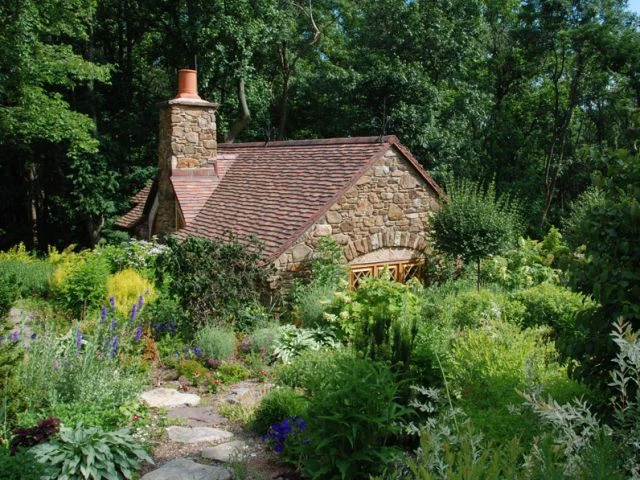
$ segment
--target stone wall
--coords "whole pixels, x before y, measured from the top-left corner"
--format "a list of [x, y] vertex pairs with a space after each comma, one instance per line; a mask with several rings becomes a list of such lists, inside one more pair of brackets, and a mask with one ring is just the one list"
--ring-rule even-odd
[[395, 249], [408, 249], [421, 252], [427, 247], [427, 235], [431, 218], [438, 207], [437, 194], [396, 149], [392, 148], [382, 157], [320, 218], [304, 233], [298, 241], [277, 258], [275, 265], [284, 284], [293, 276], [297, 276], [306, 269], [321, 237], [330, 235], [342, 246], [345, 258], [348, 262], [380, 249], [383, 253]]
[[160, 111], [158, 158], [159, 173], [158, 194], [158, 208], [153, 220], [152, 233], [161, 237], [174, 232], [178, 224], [179, 210], [170, 180], [173, 170], [182, 175], [189, 174], [215, 174], [215, 162], [217, 150], [215, 112], [217, 105], [203, 100], [173, 99], [162, 105]]

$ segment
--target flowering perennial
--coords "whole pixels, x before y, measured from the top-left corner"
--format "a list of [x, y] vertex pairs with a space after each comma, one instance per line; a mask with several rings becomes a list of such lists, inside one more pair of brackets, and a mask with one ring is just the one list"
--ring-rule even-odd
[[[270, 426], [267, 434], [262, 436], [262, 440], [266, 442], [275, 452], [280, 453], [285, 449], [285, 445], [293, 443], [294, 439], [298, 439], [306, 428], [306, 423], [303, 418], [299, 416], [288, 417], [281, 422], [281, 423]], [[302, 443], [306, 443], [309, 441], [303, 438]]]

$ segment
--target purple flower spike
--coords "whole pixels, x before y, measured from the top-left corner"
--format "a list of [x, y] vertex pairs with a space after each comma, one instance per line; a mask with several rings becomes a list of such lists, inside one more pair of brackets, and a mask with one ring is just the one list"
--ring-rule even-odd
[[115, 298], [116, 297], [112, 296], [109, 299], [109, 300], [111, 307], [112, 310], [115, 309], [116, 301], [115, 303]]
[[137, 342], [138, 342], [141, 340], [143, 332], [143, 328], [144, 327], [140, 326], [136, 329], [136, 332], [134, 340]]
[[132, 307], [131, 312], [130, 319], [130, 323], [132, 326], [135, 321], [137, 314], [137, 306], [135, 303]]
[[102, 306], [101, 311], [101, 320], [102, 322], [106, 321], [107, 317], [107, 308], [106, 306]]
[[17, 342], [19, 339], [19, 330], [16, 330], [12, 332], [9, 338], [9, 340], [13, 342]]
[[142, 295], [140, 295], [138, 301], [137, 307], [139, 312], [143, 307], [144, 303], [144, 299]]
[[117, 353], [118, 343], [118, 336], [115, 336], [113, 339], [112, 346], [111, 344], [110, 356], [113, 357]]
[[111, 330], [114, 332], [117, 326], [117, 322], [115, 318], [112, 318], [111, 323]]
[[81, 330], [78, 328], [76, 332], [76, 343], [78, 350], [81, 350], [83, 341], [83, 338]]

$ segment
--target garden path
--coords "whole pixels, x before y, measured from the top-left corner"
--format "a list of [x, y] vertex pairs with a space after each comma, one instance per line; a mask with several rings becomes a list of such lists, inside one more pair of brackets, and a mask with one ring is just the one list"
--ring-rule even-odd
[[282, 467], [278, 466], [272, 453], [266, 450], [261, 440], [220, 414], [220, 409], [227, 404], [247, 408], [255, 406], [269, 389], [271, 385], [248, 379], [229, 386], [214, 394], [199, 394], [178, 391], [178, 382], [159, 382], [162, 386], [143, 393], [141, 397], [148, 405], [167, 409], [168, 425], [152, 449], [152, 456], [156, 465], [147, 465], [140, 480], [229, 480], [233, 478], [264, 479], [286, 478], [287, 472], [281, 474]]

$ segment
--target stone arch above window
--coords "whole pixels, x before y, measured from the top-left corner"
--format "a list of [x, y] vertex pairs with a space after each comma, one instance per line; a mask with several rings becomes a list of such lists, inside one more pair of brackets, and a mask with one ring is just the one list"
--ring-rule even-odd
[[349, 241], [344, 248], [344, 253], [346, 260], [350, 263], [359, 258], [379, 250], [404, 249], [420, 252], [426, 248], [427, 244], [426, 239], [421, 235], [413, 233], [389, 230], [381, 232], [353, 241]]

